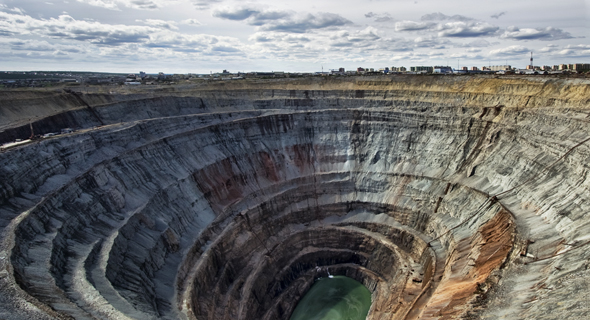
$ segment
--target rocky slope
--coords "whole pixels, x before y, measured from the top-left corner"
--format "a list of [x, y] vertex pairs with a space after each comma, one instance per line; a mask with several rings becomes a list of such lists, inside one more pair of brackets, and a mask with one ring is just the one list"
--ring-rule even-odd
[[483, 318], [530, 319], [585, 318], [590, 312], [590, 263], [589, 122], [590, 81], [551, 78], [410, 76], [400, 77], [258, 80], [156, 88], [118, 88], [105, 93], [89, 91], [17, 91], [0, 93], [0, 142], [29, 137], [31, 125], [39, 135], [75, 127], [78, 131], [30, 142], [0, 152], [0, 319], [287, 319], [300, 298], [319, 276], [329, 273], [349, 276], [365, 284], [373, 294], [369, 319], [438, 319]]

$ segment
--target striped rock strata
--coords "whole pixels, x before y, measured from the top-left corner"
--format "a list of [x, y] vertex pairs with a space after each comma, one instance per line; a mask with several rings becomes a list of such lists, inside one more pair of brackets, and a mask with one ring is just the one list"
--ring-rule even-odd
[[532, 319], [583, 318], [589, 314], [590, 274], [589, 110], [590, 82], [570, 79], [412, 76], [367, 78], [253, 80], [156, 88], [121, 88], [102, 94], [99, 88], [69, 91], [10, 91], [0, 93], [0, 142], [30, 136], [29, 120], [37, 134], [51, 133], [70, 126], [78, 131], [20, 144], [0, 152], [0, 319], [287, 319], [298, 301], [318, 277], [331, 273], [349, 276], [365, 284], [373, 294], [368, 319]]

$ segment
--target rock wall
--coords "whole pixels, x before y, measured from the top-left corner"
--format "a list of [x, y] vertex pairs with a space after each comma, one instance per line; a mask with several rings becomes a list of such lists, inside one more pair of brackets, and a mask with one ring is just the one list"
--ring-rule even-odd
[[528, 319], [583, 318], [588, 312], [590, 262], [588, 202], [589, 116], [590, 82], [555, 78], [410, 76], [396, 77], [239, 81], [160, 88], [121, 88], [109, 93], [66, 92], [3, 92], [0, 113], [11, 115], [2, 124], [0, 139], [10, 140], [27, 128], [32, 114], [38, 115], [32, 126], [40, 131], [56, 132], [65, 127], [76, 127], [76, 132], [33, 141], [0, 152], [0, 319], [288, 319], [298, 300], [318, 277], [333, 274], [347, 275], [365, 284], [373, 292], [369, 319], [431, 319], [488, 318]]

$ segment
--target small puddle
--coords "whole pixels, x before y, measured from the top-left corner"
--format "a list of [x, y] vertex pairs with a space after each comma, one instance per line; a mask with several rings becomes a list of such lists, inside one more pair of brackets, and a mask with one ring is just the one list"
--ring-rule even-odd
[[300, 301], [289, 320], [365, 320], [371, 305], [371, 293], [364, 285], [355, 280], [345, 276], [332, 276], [328, 278], [322, 278], [314, 283], [310, 289]]

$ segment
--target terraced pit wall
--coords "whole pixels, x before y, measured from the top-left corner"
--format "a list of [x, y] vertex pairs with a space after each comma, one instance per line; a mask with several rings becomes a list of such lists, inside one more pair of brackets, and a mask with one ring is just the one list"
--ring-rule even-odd
[[97, 89], [72, 91], [2, 91], [0, 95], [0, 142], [30, 134], [30, 122], [38, 133], [58, 132], [64, 128], [77, 128], [76, 132], [30, 142], [0, 152], [0, 319], [287, 319], [299, 300], [317, 278], [331, 273], [355, 278], [371, 290], [373, 303], [367, 319], [442, 319], [479, 318], [533, 319], [582, 318], [588, 314], [590, 248], [588, 175], [590, 82], [552, 78], [403, 76], [398, 77], [252, 80], [166, 87]]

